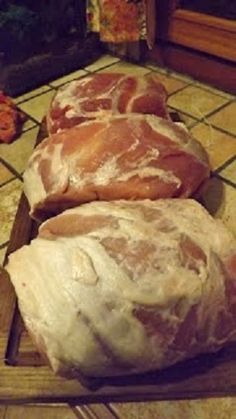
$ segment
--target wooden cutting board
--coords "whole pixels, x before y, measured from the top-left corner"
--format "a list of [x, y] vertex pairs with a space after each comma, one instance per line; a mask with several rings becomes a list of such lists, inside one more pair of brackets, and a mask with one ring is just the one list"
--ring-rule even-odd
[[[6, 271], [2, 270], [0, 280], [0, 403], [49, 402], [63, 402], [75, 404], [102, 403], [117, 401], [133, 401], [181, 399], [216, 396], [236, 395], [236, 344], [232, 344], [216, 354], [203, 355], [196, 358], [179, 364], [160, 372], [155, 372], [127, 377], [94, 379], [81, 377], [81, 382], [74, 380], [68, 380], [55, 376], [40, 356], [25, 329], [17, 307], [15, 294], [8, 277]], [[31, 240], [37, 232], [38, 224], [30, 219], [27, 201], [23, 193], [20, 200], [7, 251], [7, 255]], [[37, 139], [38, 143], [46, 135], [45, 124], [43, 123]]]

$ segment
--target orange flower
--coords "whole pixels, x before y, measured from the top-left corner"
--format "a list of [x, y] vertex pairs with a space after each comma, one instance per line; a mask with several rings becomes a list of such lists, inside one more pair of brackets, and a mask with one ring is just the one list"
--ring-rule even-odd
[[101, 37], [104, 41], [117, 42], [129, 41], [138, 40], [140, 31], [139, 25], [140, 5], [132, 3], [127, 3], [126, 0], [106, 0], [102, 3], [101, 12]]
[[[101, 40], [108, 42], [123, 42], [136, 41], [145, 35], [145, 0], [138, 2], [127, 2], [127, 0], [89, 0], [87, 12], [88, 20], [88, 24], [91, 30], [99, 31]], [[96, 25], [93, 25], [94, 21], [96, 21]]]

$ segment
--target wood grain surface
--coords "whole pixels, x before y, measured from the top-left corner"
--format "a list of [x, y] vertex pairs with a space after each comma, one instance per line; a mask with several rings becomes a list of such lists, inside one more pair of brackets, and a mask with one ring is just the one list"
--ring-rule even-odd
[[230, 20], [208, 15], [183, 9], [178, 9], [172, 12], [171, 18], [165, 20], [167, 26], [163, 31], [164, 35], [162, 36], [167, 40], [188, 47], [214, 55], [218, 57], [226, 59], [232, 62], [236, 62], [236, 50], [235, 46], [236, 38], [236, 20]]
[[[83, 384], [75, 380], [68, 380], [55, 376], [41, 358], [26, 332], [17, 308], [15, 294], [5, 270], [0, 272], [0, 403], [33, 403], [37, 402], [48, 403], [69, 403], [73, 406], [92, 403], [106, 403], [111, 402], [184, 399], [215, 396], [236, 395], [236, 344], [227, 347], [214, 355], [203, 355], [191, 360], [184, 362], [160, 372], [154, 372], [135, 376], [103, 379], [84, 379]], [[16, 216], [7, 253], [8, 254], [29, 241], [35, 233], [37, 227], [30, 219], [28, 213], [28, 205], [24, 196], [22, 196]], [[104, 409], [101, 417], [108, 418], [113, 417], [111, 411], [102, 405], [99, 409]], [[83, 417], [84, 411], [78, 408], [76, 413], [78, 417]], [[45, 131], [41, 131], [38, 141], [45, 135]], [[3, 363], [5, 358], [8, 363]], [[95, 418], [100, 416], [89, 416]]]

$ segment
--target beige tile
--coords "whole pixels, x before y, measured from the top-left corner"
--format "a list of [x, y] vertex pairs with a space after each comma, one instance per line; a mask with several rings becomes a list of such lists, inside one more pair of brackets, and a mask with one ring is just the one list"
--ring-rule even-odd
[[17, 140], [10, 144], [0, 144], [0, 154], [3, 159], [13, 166], [18, 173], [22, 173], [24, 170], [27, 162], [32, 152], [34, 147], [37, 134], [39, 129], [40, 128], [36, 127], [23, 133]]
[[162, 74], [158, 73], [157, 75], [160, 80], [160, 81], [165, 87], [169, 95], [173, 93], [187, 85], [186, 82], [179, 80], [171, 76], [172, 75]]
[[204, 89], [211, 91], [211, 92], [224, 97], [230, 100], [235, 98], [235, 96], [231, 94], [224, 91], [218, 89], [214, 87], [204, 83], [197, 81], [193, 83], [195, 84], [195, 85]]
[[123, 61], [121, 61], [108, 67], [99, 71], [100, 72], [119, 72], [127, 74], [142, 75], [146, 75], [144, 74], [150, 73], [150, 70], [147, 68], [139, 66], [138, 65]]
[[203, 146], [206, 150], [209, 156], [212, 169], [216, 169], [223, 164], [230, 158], [236, 154], [236, 139], [230, 135], [223, 133], [209, 125], [203, 123], [199, 123], [192, 128], [190, 130], [193, 135]]
[[201, 202], [214, 217], [221, 219], [224, 223], [233, 233], [236, 238], [236, 189], [229, 185], [224, 182], [220, 179], [214, 177], [209, 180], [202, 193]]
[[[220, 172], [220, 175], [226, 179], [231, 181], [232, 182], [236, 185], [236, 160], [233, 161], [233, 162], [228, 165], [225, 169]], [[235, 213], [235, 218], [236, 216], [236, 211]], [[235, 155], [236, 157], [236, 153], [235, 151]], [[236, 139], [235, 140], [236, 142]]]
[[36, 126], [36, 123], [32, 120], [28, 118], [23, 125], [23, 131], [29, 130], [30, 129]]
[[54, 81], [50, 82], [50, 85], [54, 87], [58, 87], [75, 79], [77, 79], [88, 74], [86, 71], [82, 70], [78, 70], [74, 72], [60, 78]]
[[51, 86], [45, 85], [30, 91], [22, 95], [15, 98], [14, 97], [14, 102], [17, 104], [24, 101], [34, 97], [35, 96], [39, 95], [45, 92], [46, 92], [52, 88], [49, 87]]
[[[7, 249], [7, 245], [2, 248], [0, 248], [0, 265], [2, 265], [4, 261], [5, 255]], [[1, 415], [0, 413], [0, 417], [1, 419]]]
[[20, 104], [19, 107], [22, 110], [35, 119], [40, 123], [43, 117], [46, 113], [48, 109], [50, 103], [55, 93], [54, 89], [45, 93]]
[[166, 74], [168, 73], [168, 69], [164, 67], [159, 66], [152, 63], [146, 62], [145, 65], [145, 67], [149, 68], [149, 69], [159, 73]]
[[190, 76], [184, 73], [182, 73], [176, 72], [170, 69], [169, 68], [167, 73], [172, 76], [187, 83], [187, 84], [191, 84], [195, 83], [195, 80]]
[[217, 419], [235, 419], [236, 415], [236, 403], [235, 398], [231, 397], [225, 398], [215, 398], [191, 400], [171, 401], [150, 402], [142, 403], [126, 403], [113, 405], [119, 413], [121, 418], [130, 419], [135, 419], [139, 418], [146, 419], [212, 419], [217, 417]]
[[185, 112], [196, 118], [200, 119], [224, 104], [227, 103], [227, 99], [195, 86], [188, 86], [181, 91], [174, 94], [169, 98], [168, 102], [169, 106], [173, 107], [178, 110]]
[[19, 200], [22, 191], [23, 183], [18, 180], [14, 180], [1, 187], [0, 192], [1, 196], [0, 205], [0, 244], [5, 242], [9, 240], [12, 226]]
[[193, 78], [192, 78], [186, 74], [173, 71], [172, 69], [166, 67], [162, 67], [154, 64], [152, 63], [147, 63], [149, 62], [145, 63], [145, 66], [148, 68], [161, 73], [175, 78], [176, 79], [180, 80], [188, 84], [193, 82], [194, 81]]
[[209, 122], [216, 126], [217, 127], [221, 128], [232, 134], [236, 136], [236, 102], [232, 102], [216, 113], [209, 118]]
[[14, 176], [0, 161], [0, 185], [8, 181], [14, 177]]
[[4, 419], [20, 419], [18, 418], [27, 419], [76, 419], [75, 415], [69, 407], [62, 406], [58, 407], [38, 406], [9, 406], [7, 409], [6, 415]]
[[102, 68], [110, 65], [115, 63], [119, 61], [119, 58], [109, 55], [104, 55], [101, 57], [93, 63], [84, 68], [87, 71], [93, 72], [98, 70]]

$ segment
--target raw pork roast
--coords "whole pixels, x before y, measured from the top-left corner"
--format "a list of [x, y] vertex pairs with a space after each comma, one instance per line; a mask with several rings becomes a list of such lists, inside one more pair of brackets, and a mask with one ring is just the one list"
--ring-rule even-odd
[[41, 219], [82, 203], [97, 200], [134, 199], [152, 199], [174, 197], [189, 197], [209, 175], [209, 169], [207, 157], [202, 147], [186, 130], [172, 122], [155, 116], [148, 115], [128, 114], [130, 115], [112, 117], [105, 120], [89, 121], [51, 136], [43, 141], [34, 151], [30, 159], [24, 175], [25, 192], [30, 204], [32, 216]]
[[48, 132], [54, 133], [73, 126], [85, 121], [89, 119], [102, 118], [107, 115], [134, 112], [144, 114], [153, 114], [164, 118], [169, 119], [169, 114], [166, 107], [167, 93], [164, 87], [160, 82], [155, 74], [152, 74], [140, 77], [116, 73], [96, 73], [67, 84], [58, 90], [52, 102], [47, 118]]
[[215, 351], [228, 342], [236, 339], [236, 243], [234, 238], [221, 222], [214, 220], [196, 201], [184, 199], [132, 201], [94, 202], [69, 210], [41, 225], [38, 238], [11, 255], [7, 268], [19, 299], [19, 306], [25, 323], [41, 352], [46, 354], [54, 371], [69, 377], [82, 373], [88, 376], [104, 376], [135, 373], [162, 368], [202, 352]]

